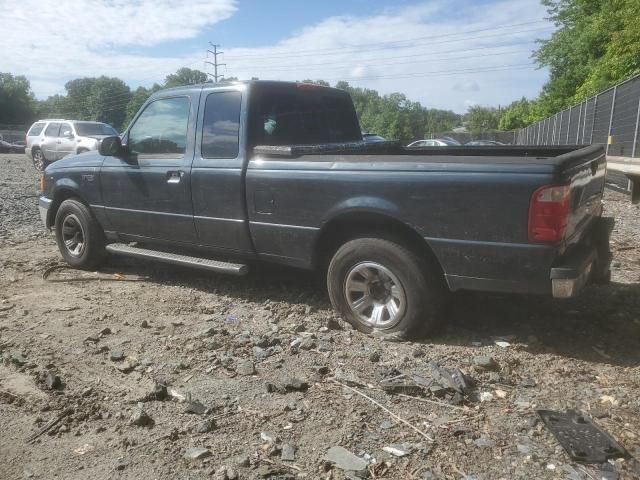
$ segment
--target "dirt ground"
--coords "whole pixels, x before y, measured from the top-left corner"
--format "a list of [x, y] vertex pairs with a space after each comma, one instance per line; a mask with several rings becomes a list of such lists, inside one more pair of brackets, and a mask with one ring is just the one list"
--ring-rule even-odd
[[[606, 214], [615, 216], [613, 277], [611, 285], [590, 287], [583, 296], [567, 302], [535, 297], [455, 294], [445, 332], [422, 342], [393, 342], [355, 332], [334, 316], [319, 278], [299, 271], [260, 266], [242, 279], [115, 257], [97, 273], [55, 269], [42, 279], [49, 266], [62, 265], [53, 237], [40, 225], [35, 196], [36, 173], [24, 155], [1, 155], [0, 194], [0, 479], [133, 479], [264, 478], [505, 479], [589, 479], [640, 478], [635, 460], [619, 460], [593, 466], [573, 462], [537, 415], [536, 409], [579, 409], [614, 436], [636, 459], [640, 456], [640, 210], [619, 193], [606, 192]], [[381, 382], [402, 373], [432, 379], [430, 361], [449, 369], [459, 368], [476, 382], [476, 388], [463, 398], [435, 385], [385, 391]], [[344, 446], [341, 459], [343, 469], [324, 458], [331, 447]]]

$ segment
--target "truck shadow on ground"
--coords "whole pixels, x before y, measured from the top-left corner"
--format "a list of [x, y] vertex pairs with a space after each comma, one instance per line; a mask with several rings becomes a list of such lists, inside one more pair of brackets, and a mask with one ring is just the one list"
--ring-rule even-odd
[[[593, 362], [624, 366], [640, 366], [640, 284], [612, 283], [608, 285], [590, 287], [579, 297], [567, 300], [556, 300], [540, 296], [500, 295], [465, 292], [452, 294], [445, 326], [438, 335], [416, 343], [457, 345], [473, 348], [474, 342], [486, 343], [498, 338], [504, 338], [534, 354], [553, 354]], [[178, 285], [258, 303], [269, 301], [308, 306], [315, 310], [330, 312], [331, 307], [323, 278], [316, 274], [272, 265], [257, 265], [246, 277], [233, 277], [196, 270], [123, 258], [113, 258], [109, 268], [138, 275], [146, 275], [150, 282], [168, 285]]]

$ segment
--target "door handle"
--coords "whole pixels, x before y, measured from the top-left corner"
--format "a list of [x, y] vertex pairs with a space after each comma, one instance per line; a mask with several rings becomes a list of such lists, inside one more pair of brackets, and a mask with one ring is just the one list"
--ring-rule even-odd
[[179, 183], [184, 175], [184, 171], [168, 171], [167, 174], [167, 183], [173, 183], [171, 184]]

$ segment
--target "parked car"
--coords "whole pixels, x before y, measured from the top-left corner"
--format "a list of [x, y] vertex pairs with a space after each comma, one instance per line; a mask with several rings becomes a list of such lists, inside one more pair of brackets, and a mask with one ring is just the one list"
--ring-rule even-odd
[[492, 140], [485, 140], [481, 139], [479, 140], [473, 140], [466, 143], [465, 145], [470, 146], [499, 146], [506, 145], [503, 143], [498, 141]]
[[349, 93], [327, 87], [281, 82], [253, 81], [225, 86], [208, 84], [157, 91], [147, 100], [122, 136], [104, 137], [97, 152], [69, 156], [48, 166], [41, 178], [39, 208], [45, 227], [53, 229], [61, 255], [73, 268], [92, 269], [101, 264], [107, 252], [239, 275], [247, 273], [250, 262], [265, 261], [325, 272], [329, 296], [335, 309], [358, 329], [402, 336], [429, 333], [442, 321], [448, 291], [467, 290], [537, 294], [563, 298], [576, 296], [588, 281], [607, 281], [610, 266], [609, 237], [613, 221], [601, 217], [606, 165], [603, 146], [521, 146], [493, 149], [467, 147], [440, 149], [408, 149], [392, 143], [365, 144]]
[[42, 171], [49, 164], [70, 154], [78, 154], [97, 149], [100, 142], [105, 137], [117, 135], [117, 131], [107, 124], [99, 122], [56, 119], [43, 119], [34, 123], [27, 132], [25, 153], [33, 162], [35, 168]]
[[25, 153], [25, 147], [24, 142], [17, 141], [15, 142], [11, 142], [6, 140], [0, 139], [0, 153]]
[[363, 140], [367, 143], [370, 143], [383, 142], [387, 140], [383, 137], [374, 133], [367, 133], [363, 132], [362, 135]]
[[460, 146], [460, 143], [452, 139], [439, 138], [441, 139], [428, 139], [415, 141], [406, 146], [408, 147], [423, 147], [446, 146]]

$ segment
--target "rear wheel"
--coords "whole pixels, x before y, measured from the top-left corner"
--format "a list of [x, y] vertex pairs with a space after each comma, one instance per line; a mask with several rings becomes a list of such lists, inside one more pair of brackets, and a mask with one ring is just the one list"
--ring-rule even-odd
[[32, 155], [34, 168], [39, 171], [43, 171], [46, 167], [46, 160], [43, 153], [41, 149], [35, 149]]
[[76, 199], [69, 199], [62, 202], [57, 212], [55, 220], [55, 231], [58, 248], [65, 261], [70, 265], [76, 268], [90, 270], [96, 268], [105, 257], [105, 243], [104, 234], [100, 226], [86, 205]]
[[443, 319], [446, 290], [439, 271], [431, 262], [395, 241], [382, 238], [359, 238], [348, 242], [338, 249], [331, 261], [327, 276], [328, 289], [332, 304], [341, 315], [358, 330], [369, 333], [374, 331], [404, 337], [422, 336], [434, 332]]

